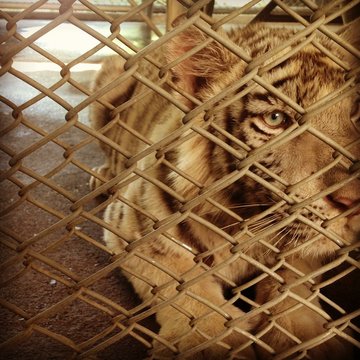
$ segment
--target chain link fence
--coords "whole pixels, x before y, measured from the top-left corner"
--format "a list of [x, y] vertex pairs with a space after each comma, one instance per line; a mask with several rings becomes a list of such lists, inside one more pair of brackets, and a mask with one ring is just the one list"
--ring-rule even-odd
[[[353, 242], [331, 230], [332, 223], [350, 218], [357, 223], [359, 210], [359, 136], [354, 127], [352, 139], [334, 140], [342, 127], [336, 126], [333, 136], [311, 125], [312, 118], [350, 97], [354, 99], [359, 92], [357, 83], [359, 47], [338, 35], [356, 15], [360, 1], [243, 1], [224, 12], [215, 11], [212, 17], [210, 0], [160, 3], [167, 12], [162, 15], [153, 11], [156, 1], [129, 2], [124, 12], [114, 14], [88, 1], [59, 0], [53, 7], [57, 14], [25, 34], [21, 30], [24, 19], [47, 4], [41, 0], [27, 5], [25, 9], [15, 14], [2, 10], [1, 59], [1, 217], [0, 357], [6, 359], [112, 359], [211, 358], [213, 349], [225, 349], [225, 358], [251, 358], [302, 359], [356, 358], [359, 354], [359, 325], [358, 254], [359, 234]], [[194, 26], [208, 46], [213, 38], [246, 65], [245, 75], [206, 100], [199, 100], [171, 78], [171, 71], [196, 52], [192, 49], [169, 64], [157, 60], [162, 47]], [[251, 148], [213, 120], [216, 113], [242, 99], [255, 88], [260, 88], [286, 104], [296, 115], [297, 122], [258, 148]], [[311, 43], [330, 61], [346, 71], [346, 82], [306, 107], [297, 99], [291, 99], [265, 77], [273, 68], [291, 58]], [[290, 183], [263, 164], [270, 149], [288, 144], [304, 134], [314, 137], [333, 152], [332, 162], [294, 183]], [[240, 167], [211, 184], [196, 180], [178, 167], [168, 154], [197, 135], [221, 149], [241, 159]], [[293, 38], [261, 55], [252, 57], [223, 35], [222, 30], [270, 18], [296, 30]], [[181, 126], [155, 142], [124, 121], [120, 115], [146, 101], [146, 96], [152, 96], [177, 108], [182, 112]], [[266, 189], [279, 199], [270, 206], [244, 219], [236, 211], [218, 201], [217, 194], [244, 177], [252, 179], [258, 189]], [[114, 251], [103, 242], [103, 230], [121, 237], [124, 231], [103, 217], [110, 205], [124, 204], [138, 215], [139, 223], [151, 221], [151, 231], [128, 241], [122, 251]], [[172, 200], [181, 203], [181, 209], [162, 219], [134, 201], [123, 190], [140, 183], [139, 179], [165, 192]], [[160, 236], [182, 248], [193, 260], [193, 265], [183, 273], [178, 273], [180, 258], [164, 253], [171, 265], [165, 265], [140, 250]], [[200, 223], [208, 234], [217, 234], [224, 242], [217, 247], [202, 249], [183, 244], [176, 236], [176, 228], [188, 221]], [[188, 199], [171, 188], [163, 179], [154, 177], [151, 169], [142, 169], [141, 162], [150, 156], [199, 190]], [[290, 248], [282, 248], [266, 240], [278, 231], [297, 222], [305, 224], [311, 231], [306, 241]], [[110, 84], [92, 85], [100, 61], [111, 53], [123, 59], [121, 76], [113, 76]], [[338, 214], [329, 218], [320, 215], [314, 203], [349, 185], [357, 197], [349, 205], [343, 196], [336, 201]], [[331, 169], [338, 166], [346, 170], [346, 175], [321, 191], [307, 196], [296, 193], [315, 178], [332, 175]], [[306, 252], [307, 245], [325, 237], [337, 247], [310, 267], [298, 265], [296, 258], [312, 260], [313, 255]], [[231, 217], [242, 230], [233, 235], [230, 222], [222, 229], [195, 210], [203, 203]], [[209, 291], [205, 284], [208, 278], [215, 278], [227, 288], [223, 303], [213, 303], [210, 297], [192, 290], [199, 285]], [[129, 79], [135, 79], [141, 89], [125, 102], [108, 101], [106, 96]], [[115, 169], [110, 177], [96, 170], [105, 160], [101, 146], [114, 157], [121, 157], [126, 166]], [[160, 326], [170, 320], [159, 318], [173, 315], [174, 330], [185, 317], [189, 332], [178, 338], [164, 335]], [[234, 281], [222, 270], [235, 260], [257, 269]], [[93, 105], [108, 110], [110, 122], [96, 129], [91, 126], [89, 110]], [[348, 64], [317, 41], [319, 34], [336, 44], [354, 59]], [[275, 253], [273, 264], [249, 256], [244, 246], [265, 245], [265, 255]], [[201, 329], [202, 322], [212, 325], [214, 313], [225, 324], [222, 332], [212, 337]], [[271, 223], [271, 227], [256, 227], [257, 221], [284, 210], [287, 217]], [[76, 17], [78, 7], [96, 16], [107, 29]], [[140, 150], [116, 140], [116, 132], [122, 132], [142, 143]], [[151, 288], [151, 296], [137, 297], [133, 287], [139, 280]], [[74, 28], [90, 39], [87, 47], [82, 43], [71, 44]], [[197, 314], [181, 302], [187, 297], [207, 310]], [[134, 258], [149, 263], [148, 272], [128, 266]], [[224, 245], [232, 255], [222, 263], [213, 263]], [[166, 281], [157, 285], [150, 269], [166, 275]], [[231, 333], [243, 340], [234, 348], [226, 342]], [[183, 338], [202, 338], [192, 347], [182, 347]], [[151, 62], [151, 75], [139, 70], [139, 63]], [[63, 25], [71, 25], [71, 31], [61, 28], [60, 36], [44, 39]], [[297, 325], [305, 327], [312, 336], [303, 337], [295, 330]], [[184, 11], [184, 20], [172, 28], [171, 21]], [[320, 226], [308, 213], [317, 213], [322, 220]], [[66, 47], [57, 53], [53, 46], [58, 41]], [[200, 113], [205, 113], [205, 121], [199, 124], [195, 121]], [[227, 307], [243, 309], [235, 317]], [[252, 328], [241, 328], [240, 322], [255, 323]], [[82, 55], [74, 55], [69, 49], [75, 46]], [[265, 294], [268, 288], [275, 290], [270, 297]], [[294, 327], [284, 325], [289, 317]], [[90, 176], [97, 187], [89, 187]], [[311, 328], [320, 323], [320, 331]], [[133, 286], [127, 281], [134, 277]]]

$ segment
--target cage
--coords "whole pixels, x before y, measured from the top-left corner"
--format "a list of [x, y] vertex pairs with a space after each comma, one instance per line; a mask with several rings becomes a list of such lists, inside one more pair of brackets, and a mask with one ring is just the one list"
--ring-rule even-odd
[[[1, 322], [0, 357], [6, 359], [156, 359], [175, 358], [208, 359], [221, 357], [232, 359], [355, 359], [359, 354], [359, 299], [358, 280], [360, 140], [358, 114], [359, 43], [341, 36], [356, 25], [360, 1], [300, 1], [120, 0], [85, 0], [1, 2], [1, 184]], [[254, 147], [234, 131], [235, 124], [227, 127], [215, 120], [227, 109], [240, 106], [258, 88], [258, 102], [282, 103], [294, 115], [287, 129], [272, 128], [271, 136]], [[335, 88], [304, 106], [301, 95], [293, 98], [283, 91], [284, 78], [275, 84], [268, 74], [290, 62], [308, 46], [322, 59], [322, 68], [312, 56], [315, 78], [308, 74], [304, 90], [318, 85], [316, 70], [330, 77], [327, 66], [343, 76]], [[288, 147], [291, 172], [304, 174], [295, 162], [307, 152], [300, 137], [317, 143], [329, 157], [319, 168], [290, 182], [282, 172], [276, 172], [266, 161], [270, 150]], [[209, 55], [203, 76], [191, 78], [195, 64], [185, 65], [192, 59], [202, 60], [203, 49], [226, 53], [215, 71], [221, 83], [226, 62], [243, 64], [244, 73], [200, 98], [192, 84], [206, 89], [215, 58]], [[258, 22], [268, 29], [293, 33], [266, 50], [261, 45], [258, 54], [248, 52], [228, 34]], [[157, 116], [151, 113], [152, 101], [181, 114], [177, 127], [151, 139], [138, 128]], [[251, 182], [247, 189], [249, 195], [265, 192], [272, 202], [257, 205], [256, 201], [230, 205], [228, 199], [243, 178]], [[213, 153], [202, 158], [197, 142], [181, 159], [185, 164], [191, 157], [196, 170], [189, 170], [174, 156], [196, 138], [211, 145]], [[353, 127], [334, 121], [333, 128], [313, 126], [312, 120], [327, 116], [325, 123], [332, 121], [331, 113], [340, 113], [344, 102]], [[143, 186], [162, 193], [165, 198], [149, 206], [130, 194]], [[333, 223], [346, 221], [355, 229], [354, 240], [331, 229]], [[215, 166], [217, 176], [211, 180], [197, 177], [201, 167]], [[204, 240], [199, 243], [182, 241], [182, 232], [190, 239], [196, 227], [202, 229]], [[97, 110], [107, 114], [107, 122], [95, 127], [90, 118]], [[325, 200], [336, 207], [336, 215], [322, 213], [317, 203]], [[104, 242], [104, 233], [126, 244], [119, 251]], [[180, 178], [191, 190], [186, 196], [172, 185]], [[326, 240], [332, 248], [319, 257], [313, 250]], [[307, 185], [320, 179], [327, 185], [306, 194]], [[165, 61], [158, 55], [172, 43], [173, 59]], [[153, 248], [158, 238], [180, 251]], [[239, 262], [242, 273], [232, 277], [226, 270]], [[107, 157], [115, 163], [109, 173], [100, 169]], [[125, 84], [132, 97], [112, 95]], [[133, 111], [141, 113], [133, 125], [124, 118]], [[122, 59], [107, 72], [103, 60]], [[236, 159], [236, 166], [222, 171], [228, 157]], [[178, 203], [162, 215], [161, 203]], [[212, 301], [211, 291], [222, 293], [221, 301]], [[264, 137], [264, 129], [255, 121], [252, 126]], [[250, 249], [261, 248], [262, 256], [255, 258]], [[285, 116], [274, 106], [268, 115]], [[183, 259], [190, 259], [191, 265], [181, 272]], [[132, 214], [125, 223], [120, 208]], [[335, 197], [345, 187], [352, 194]], [[309, 230], [301, 241], [301, 225]], [[154, 176], [155, 165], [166, 171]], [[155, 161], [148, 167], [143, 165], [150, 156]], [[229, 255], [224, 258], [219, 255], [225, 247]], [[334, 169], [341, 169], [342, 177], [336, 177]], [[208, 238], [222, 239], [216, 246]], [[101, 73], [111, 80], [102, 82]], [[128, 239], [124, 234], [139, 234]], [[321, 155], [315, 148], [314, 157]]]

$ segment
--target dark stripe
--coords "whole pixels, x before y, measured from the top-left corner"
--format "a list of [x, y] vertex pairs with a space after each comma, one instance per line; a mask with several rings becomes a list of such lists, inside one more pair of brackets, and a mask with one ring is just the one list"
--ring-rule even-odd
[[269, 100], [273, 97], [269, 94], [256, 93], [252, 94], [251, 95], [251, 99], [262, 101], [266, 102], [271, 105], [274, 104]]
[[144, 194], [145, 194], [146, 190], [146, 182], [144, 181], [142, 181], [140, 188], [140, 199], [142, 199]]
[[295, 75], [291, 75], [291, 76], [286, 77], [282, 79], [280, 79], [274, 82], [272, 85], [273, 86], [276, 88], [280, 88], [282, 86], [286, 83], [290, 81], [293, 81], [296, 77]]
[[[202, 253], [208, 250], [201, 242], [198, 238], [194, 236], [191, 227], [185, 219], [184, 221], [178, 224], [179, 231], [182, 235], [182, 240], [189, 246]], [[159, 189], [161, 196], [169, 211], [169, 212], [173, 213], [177, 212], [182, 204], [165, 191]], [[171, 170], [165, 165], [161, 165], [159, 171], [159, 177], [166, 185], [171, 187], [169, 180], [169, 174]], [[177, 155], [176, 151], [171, 151], [166, 154], [166, 159], [172, 162], [176, 166]], [[203, 259], [204, 263], [211, 267], [213, 261], [213, 257]]]
[[194, 235], [191, 226], [188, 222], [188, 220], [185, 220], [178, 224], [180, 231], [183, 235], [182, 240], [188, 245], [196, 250], [200, 253], [204, 253], [208, 250], [206, 246], [201, 242], [202, 241], [195, 236]]
[[151, 229], [153, 228], [149, 227], [149, 218], [143, 214], [139, 211], [134, 209], [134, 211], [138, 227], [138, 230], [142, 237], [143, 236], [144, 236], [151, 231], [153, 230]]
[[[269, 198], [269, 191], [260, 184], [253, 180], [248, 178], [241, 178], [226, 189], [228, 191], [229, 197], [231, 204], [240, 205], [250, 203], [254, 201], [254, 196], [256, 196], [256, 200], [260, 203], [264, 202], [268, 202]], [[244, 208], [240, 207], [235, 210], [236, 213], [244, 219], [250, 218], [252, 216], [261, 213], [271, 206], [253, 206], [251, 207], [246, 207]], [[239, 231], [239, 228], [243, 224], [239, 224], [238, 227], [236, 226], [233, 227], [230, 235]], [[251, 166], [249, 171], [253, 171], [255, 167]]]
[[247, 89], [247, 84], [240, 86], [240, 88], [238, 88], [235, 92], [236, 95], [243, 91], [243, 89], [244, 91], [246, 87]]
[[258, 117], [264, 115], [261, 113], [256, 113], [252, 111], [250, 111], [246, 109], [244, 109], [243, 113], [242, 118], [244, 121], [247, 117], [248, 118]]
[[[158, 256], [162, 257], [167, 255], [168, 254], [166, 250], [165, 252], [165, 248], [161, 248], [159, 243], [150, 243], [152, 242], [148, 243], [148, 248], [153, 256]], [[173, 253], [172, 256], [173, 256], [177, 253]]]
[[175, 165], [177, 164], [178, 156], [178, 151], [176, 149], [172, 149], [168, 151], [164, 154], [166, 160]]
[[294, 62], [294, 57], [290, 57], [292, 58], [289, 58], [285, 60], [271, 69], [269, 70], [269, 74], [271, 74], [276, 71], [279, 70], [283, 69], [288, 66], [291, 62]]
[[258, 127], [255, 123], [251, 123], [250, 127], [255, 131], [267, 136], [268, 137], [272, 135], [268, 133], [267, 133]]
[[122, 221], [124, 216], [123, 205], [122, 205], [120, 209], [120, 212], [118, 218], [118, 222]]
[[[235, 120], [233, 117], [230, 106], [226, 108], [225, 117], [226, 115], [225, 125], [225, 129], [229, 134], [233, 135], [234, 132]], [[227, 166], [227, 171], [230, 172], [234, 171], [236, 168], [236, 159], [233, 155], [228, 152], [226, 152]], [[235, 147], [232, 140], [231, 140], [227, 137], [226, 136], [225, 142], [230, 146]], [[238, 121], [240, 120], [239, 118]]]
[[[159, 189], [160, 194], [169, 211], [169, 212], [173, 213], [177, 212], [180, 207], [180, 202], [173, 197], [167, 192], [161, 189]], [[171, 187], [171, 185], [169, 179], [169, 174], [171, 170], [166, 166], [162, 164], [161, 163], [159, 170], [159, 179], [165, 184], [170, 187]], [[176, 163], [174, 160], [173, 164], [176, 165]], [[166, 157], [168, 160], [168, 153]], [[175, 158], [172, 159], [175, 160]]]
[[235, 119], [233, 119], [233, 118], [230, 106], [228, 106], [225, 110], [225, 129], [229, 134], [233, 134], [234, 124], [235, 126]]
[[[248, 139], [244, 131], [239, 131], [235, 134], [236, 133], [232, 134], [235, 136], [241, 141], [251, 147], [253, 147], [248, 143]], [[248, 110], [244, 108], [242, 111], [242, 112], [240, 117], [242, 122], [243, 121], [247, 118], [250, 117], [256, 117], [260, 115], [258, 115], [248, 111]]]
[[125, 92], [123, 93], [119, 96], [113, 101], [112, 102], [115, 107], [117, 107], [121, 105], [127, 101], [131, 99], [134, 94], [136, 88], [139, 82], [135, 81], [128, 85], [128, 86]]
[[212, 267], [212, 266], [214, 262], [214, 256], [212, 255], [210, 255], [202, 259], [203, 263], [210, 267]]
[[[194, 236], [191, 227], [185, 219], [184, 221], [178, 224], [179, 231], [182, 235], [182, 240], [189, 246], [202, 253], [208, 250], [197, 237]], [[159, 189], [161, 196], [167, 207], [170, 212], [174, 213], [178, 211], [181, 205], [181, 203], [166, 192], [160, 189]], [[171, 170], [165, 165], [161, 165], [159, 171], [159, 177], [167, 186], [171, 186], [169, 179], [169, 174]], [[174, 150], [166, 154], [166, 159], [170, 161], [175, 165], [176, 165], [177, 154]], [[212, 266], [214, 259], [212, 255], [203, 259], [203, 262], [209, 266]]]
[[[138, 229], [141, 235], [142, 236], [146, 235], [148, 232], [152, 230], [149, 226], [149, 218], [138, 210], [134, 209], [133, 209], [139, 229]], [[140, 199], [142, 199], [144, 194], [146, 191], [146, 183], [143, 181], [141, 185], [140, 192]], [[134, 200], [134, 203], [138, 206], [140, 206], [138, 202]]]

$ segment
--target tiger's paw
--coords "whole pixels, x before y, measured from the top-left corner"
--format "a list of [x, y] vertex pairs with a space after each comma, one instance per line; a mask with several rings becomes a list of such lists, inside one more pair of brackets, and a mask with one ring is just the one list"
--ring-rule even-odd
[[216, 360], [228, 358], [241, 360], [256, 360], [254, 349], [250, 344], [246, 344], [249, 339], [240, 334], [235, 331], [230, 332], [230, 330], [225, 332], [219, 336], [214, 336], [203, 329], [193, 328], [185, 333], [179, 334], [178, 329], [172, 329], [164, 327], [160, 330], [159, 336], [162, 340], [154, 340], [153, 347], [149, 359], [169, 359], [180, 358], [190, 360]]

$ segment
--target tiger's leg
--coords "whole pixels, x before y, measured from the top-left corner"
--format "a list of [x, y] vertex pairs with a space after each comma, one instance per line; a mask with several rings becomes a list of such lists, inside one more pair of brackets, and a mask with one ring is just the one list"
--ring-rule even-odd
[[[170, 280], [164, 281], [164, 273], [160, 270], [146, 266], [146, 275], [158, 286], [145, 290], [142, 282], [135, 278], [129, 279], [138, 293], [145, 300], [150, 296], [157, 299], [154, 305], [157, 307], [156, 318], [160, 326], [159, 337], [153, 340], [152, 358], [172, 358], [179, 353], [183, 359], [206, 360], [217, 360], [233, 354], [235, 359], [255, 359], [254, 351], [248, 338], [242, 332], [252, 330], [252, 324], [245, 322], [240, 322], [234, 327], [226, 327], [227, 320], [240, 318], [244, 313], [232, 304], [226, 304], [221, 284], [210, 276], [183, 290], [177, 284], [161, 290], [162, 285]], [[141, 262], [134, 261], [131, 269], [141, 269]], [[154, 262], [163, 261], [150, 255]], [[174, 271], [174, 265], [169, 263], [168, 268]], [[144, 294], [144, 290], [152, 293]]]
[[[171, 358], [178, 353], [189, 359], [219, 360], [233, 350], [237, 355], [233, 358], [255, 359], [251, 345], [245, 345], [249, 339], [241, 333], [242, 329], [249, 332], [253, 326], [244, 321], [231, 328], [226, 326], [226, 321], [241, 317], [243, 312], [231, 304], [227, 304], [223, 294], [222, 285], [212, 275], [204, 276], [204, 272], [193, 260], [194, 255], [184, 249], [173, 249], [169, 252], [169, 240], [161, 237], [152, 240], [148, 243], [141, 245], [127, 255], [125, 250], [127, 243], [106, 229], [104, 238], [108, 247], [122, 259], [119, 265], [141, 299], [146, 303], [151, 303], [161, 328], [158, 337], [154, 336], [152, 355], [154, 360], [159, 357]], [[104, 217], [110, 222], [114, 216], [118, 216], [123, 209], [120, 203], [111, 204]], [[122, 212], [121, 216], [126, 225], [126, 229], [131, 228], [135, 217], [134, 212], [127, 213]], [[186, 283], [198, 277], [199, 281], [187, 287]], [[244, 344], [244, 349], [239, 349], [239, 355], [235, 351]], [[135, 228], [133, 228], [132, 234], [137, 236]], [[118, 225], [117, 229], [123, 229]]]
[[230, 357], [234, 359], [255, 359], [255, 355], [249, 338], [242, 334], [243, 330], [249, 332], [252, 328], [251, 324], [244, 321], [237, 323], [235, 327], [225, 325], [228, 320], [240, 318], [243, 314], [241, 310], [231, 304], [227, 304], [223, 296], [221, 285], [212, 278], [208, 278], [189, 288], [176, 296], [176, 301], [160, 309], [157, 315], [157, 320], [161, 326], [159, 334], [160, 338], [166, 341], [174, 349], [170, 349], [160, 341], [154, 340], [153, 359], [165, 357], [171, 358], [177, 352], [183, 359], [191, 359], [216, 360]]
[[[260, 330], [271, 324], [270, 321], [274, 321], [273, 325], [276, 323], [261, 339], [271, 346], [275, 351], [276, 355], [282, 353], [294, 346], [308, 341], [314, 344], [307, 346], [307, 352], [311, 359], [322, 360], [352, 359], [352, 351], [350, 346], [336, 337], [328, 336], [326, 326], [328, 321], [320, 313], [322, 310], [318, 297], [314, 296], [309, 282], [303, 282], [293, 287], [290, 285], [302, 278], [289, 269], [285, 269], [277, 272], [286, 282], [282, 285], [274, 279], [269, 277], [257, 285], [256, 294], [257, 294], [256, 301], [260, 304], [265, 304], [270, 301], [279, 299], [274, 306], [269, 308], [271, 314], [269, 319], [264, 313], [261, 317], [259, 329]], [[301, 259], [297, 259], [292, 265], [297, 269], [306, 274], [320, 267], [320, 264], [311, 263]], [[265, 360], [274, 358], [271, 354], [262, 348], [258, 347], [256, 348], [259, 358]], [[310, 340], [318, 338], [318, 342]], [[286, 358], [292, 358], [289, 354]], [[316, 308], [320, 309], [317, 313]], [[305, 299], [300, 301], [297, 299]], [[314, 305], [315, 309], [311, 309]]]

